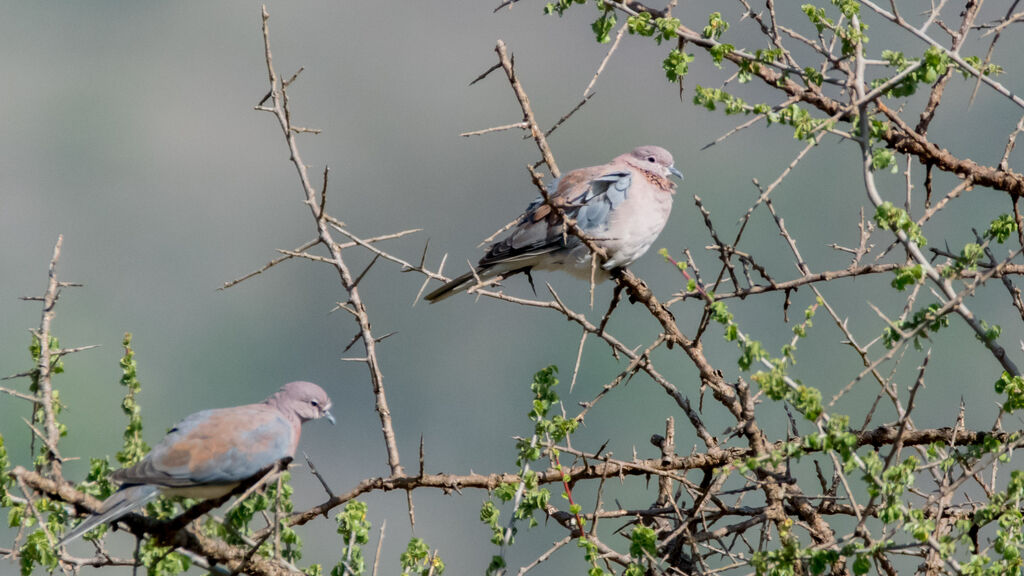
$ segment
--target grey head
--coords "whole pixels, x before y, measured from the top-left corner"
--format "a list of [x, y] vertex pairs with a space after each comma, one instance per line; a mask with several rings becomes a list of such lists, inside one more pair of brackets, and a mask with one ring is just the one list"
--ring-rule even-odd
[[670, 152], [661, 147], [649, 145], [637, 147], [627, 155], [627, 162], [637, 168], [657, 175], [666, 178], [671, 175], [678, 177], [682, 180], [683, 174], [679, 170], [674, 167], [674, 160]]
[[293, 414], [302, 423], [324, 417], [334, 425], [335, 420], [330, 410], [332, 404], [330, 399], [324, 390], [314, 383], [303, 381], [295, 381], [284, 385], [280, 390], [267, 399], [267, 403], [272, 405], [290, 418]]

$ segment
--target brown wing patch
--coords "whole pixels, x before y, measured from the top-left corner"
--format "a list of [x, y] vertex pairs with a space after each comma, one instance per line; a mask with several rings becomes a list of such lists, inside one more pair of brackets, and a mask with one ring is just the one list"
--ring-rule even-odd
[[[584, 192], [594, 178], [598, 177], [605, 171], [605, 167], [590, 167], [571, 171], [563, 176], [559, 181], [558, 187], [550, 197], [551, 202], [564, 210], [569, 204], [571, 199]], [[547, 219], [551, 225], [559, 224], [561, 220], [549, 204], [543, 204], [534, 211], [531, 221], [535, 223]]]

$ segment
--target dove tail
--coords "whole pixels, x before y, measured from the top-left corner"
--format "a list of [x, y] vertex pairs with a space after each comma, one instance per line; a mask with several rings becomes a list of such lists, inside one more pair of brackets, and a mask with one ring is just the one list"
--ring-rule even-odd
[[452, 280], [425, 296], [424, 300], [433, 303], [443, 300], [455, 294], [468, 290], [477, 284], [477, 280], [486, 281], [496, 278], [501, 280], [518, 273], [525, 273], [529, 278], [531, 287], [533, 287], [533, 281], [530, 271], [535, 266], [533, 262], [512, 261], [498, 262], [494, 264], [488, 264], [474, 271], [470, 271]]
[[65, 535], [60, 544], [66, 544], [78, 538], [85, 533], [102, 524], [120, 517], [142, 506], [157, 496], [159, 491], [158, 486], [148, 485], [132, 485], [120, 489], [104, 502], [97, 513], [87, 518], [80, 524]]
[[[466, 290], [472, 286], [475, 282], [475, 277], [473, 272], [468, 272], [452, 280], [435, 290], [425, 296], [424, 299], [430, 303], [434, 303], [445, 299], [455, 294]], [[493, 274], [487, 274], [485, 269], [477, 273], [483, 279], [489, 278]]]
[[435, 290], [422, 298], [431, 303], [438, 302], [448, 297], [470, 289], [476, 284], [476, 279], [485, 280], [489, 280], [498, 276], [509, 276], [502, 270], [502, 266], [487, 266], [474, 272], [470, 271]]

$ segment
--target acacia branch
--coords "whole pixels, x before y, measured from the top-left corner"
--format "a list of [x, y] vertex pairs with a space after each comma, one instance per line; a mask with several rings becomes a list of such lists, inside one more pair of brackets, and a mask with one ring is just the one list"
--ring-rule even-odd
[[357, 321], [366, 353], [364, 360], [369, 370], [376, 402], [376, 407], [381, 423], [389, 465], [393, 475], [403, 475], [403, 468], [400, 463], [396, 439], [384, 387], [384, 379], [376, 354], [377, 339], [373, 336], [368, 312], [362, 300], [356, 282], [343, 258], [341, 245], [333, 240], [330, 223], [309, 177], [306, 166], [303, 162], [297, 146], [296, 131], [292, 129], [286, 89], [288, 84], [280, 82], [273, 66], [269, 35], [269, 15], [264, 5], [262, 12], [262, 23], [267, 69], [269, 78], [271, 107], [256, 107], [274, 114], [279, 123], [290, 152], [290, 158], [297, 171], [307, 204], [315, 221], [319, 242], [330, 251], [330, 262], [336, 268], [341, 284], [348, 294], [348, 303]]

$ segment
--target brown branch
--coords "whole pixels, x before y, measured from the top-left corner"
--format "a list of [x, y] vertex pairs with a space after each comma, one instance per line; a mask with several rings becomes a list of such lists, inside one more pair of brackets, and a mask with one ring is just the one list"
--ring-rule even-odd
[[560, 178], [560, 172], [548, 145], [546, 139], [535, 118], [528, 98], [515, 72], [513, 59], [509, 57], [505, 44], [502, 40], [498, 40], [495, 49], [498, 55], [501, 66], [504, 70], [523, 111], [524, 117], [532, 136], [541, 152], [544, 161], [547, 165], [553, 177]]
[[43, 423], [45, 432], [44, 441], [49, 450], [48, 459], [51, 475], [58, 481], [62, 481], [61, 464], [56, 448], [60, 437], [53, 404], [53, 390], [51, 378], [53, 365], [50, 344], [52, 322], [56, 313], [55, 307], [60, 295], [61, 283], [58, 282], [57, 269], [64, 237], [59, 235], [53, 251], [48, 270], [48, 284], [43, 299], [42, 313], [39, 331], [35, 334], [39, 340], [40, 351], [35, 373], [35, 377], [38, 388], [36, 392], [38, 397], [37, 404], [42, 406], [44, 413]]
[[349, 295], [349, 303], [355, 314], [366, 352], [365, 362], [369, 370], [387, 453], [388, 461], [392, 474], [397, 475], [403, 474], [390, 412], [384, 388], [383, 376], [376, 354], [376, 340], [372, 333], [369, 316], [353, 277], [342, 256], [341, 246], [332, 238], [330, 224], [317, 199], [317, 192], [312, 185], [306, 166], [302, 160], [297, 146], [296, 133], [292, 128], [285, 84], [280, 82], [273, 66], [269, 35], [269, 15], [264, 6], [262, 14], [262, 27], [272, 106], [257, 108], [272, 113], [278, 120], [290, 152], [290, 158], [297, 171], [307, 203], [315, 220], [319, 240], [328, 247], [331, 262], [336, 269], [342, 285]]

